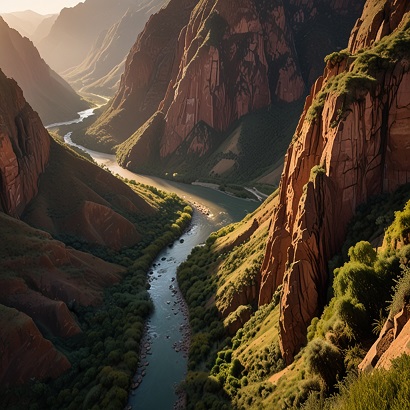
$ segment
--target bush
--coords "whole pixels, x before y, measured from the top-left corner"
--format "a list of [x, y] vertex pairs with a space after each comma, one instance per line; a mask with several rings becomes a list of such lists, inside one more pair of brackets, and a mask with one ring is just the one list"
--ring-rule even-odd
[[332, 389], [336, 382], [338, 377], [342, 375], [344, 370], [343, 363], [343, 357], [339, 349], [332, 344], [322, 339], [317, 338], [310, 343], [309, 344], [306, 349], [306, 361], [310, 372], [319, 376], [320, 376], [324, 383], [326, 389]]

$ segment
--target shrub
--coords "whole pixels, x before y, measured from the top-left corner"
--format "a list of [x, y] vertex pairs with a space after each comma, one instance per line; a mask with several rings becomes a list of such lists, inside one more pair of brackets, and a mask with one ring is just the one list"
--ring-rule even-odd
[[332, 344], [322, 339], [317, 338], [310, 343], [309, 344], [306, 349], [306, 361], [310, 372], [319, 376], [320, 376], [324, 383], [326, 388], [331, 389], [335, 384], [337, 380], [337, 377], [342, 375], [344, 369], [343, 364], [343, 357], [339, 349]]

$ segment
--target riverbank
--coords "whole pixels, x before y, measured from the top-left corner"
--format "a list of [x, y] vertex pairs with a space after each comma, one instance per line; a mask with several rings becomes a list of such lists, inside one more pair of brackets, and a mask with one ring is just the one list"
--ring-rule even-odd
[[[153, 263], [149, 271], [150, 285], [149, 293], [155, 309], [146, 324], [146, 340], [139, 346], [144, 349], [143, 356], [139, 361], [139, 372], [135, 373], [132, 383], [138, 383], [138, 387], [130, 392], [127, 405], [142, 410], [160, 409], [168, 410], [184, 408], [184, 395], [177, 387], [185, 379], [187, 370], [187, 358], [190, 342], [190, 337], [187, 307], [176, 282], [176, 269], [188, 256], [194, 247], [205, 242], [211, 233], [229, 224], [240, 220], [259, 206], [256, 200], [245, 200], [208, 187], [185, 184], [159, 178], [136, 174], [120, 167], [117, 163], [114, 155], [90, 150], [76, 144], [91, 156], [95, 162], [106, 168], [114, 175], [143, 184], [153, 186], [162, 191], [175, 193], [189, 203], [195, 210], [190, 228], [177, 240], [162, 250]], [[71, 142], [68, 133], [80, 125], [76, 122], [62, 125], [67, 142]]]
[[[211, 189], [216, 190], [230, 196], [234, 197], [238, 197], [238, 196], [225, 190], [222, 190], [218, 184], [197, 181], [190, 183], [193, 185], [206, 187]], [[252, 188], [246, 187], [242, 188], [252, 194], [255, 198], [241, 198], [247, 200], [252, 200], [262, 202], [269, 196], [261, 192], [254, 187]]]

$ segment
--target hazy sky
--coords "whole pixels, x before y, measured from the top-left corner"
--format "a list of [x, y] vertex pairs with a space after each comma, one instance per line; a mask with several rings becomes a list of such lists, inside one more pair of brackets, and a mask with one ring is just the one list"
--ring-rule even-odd
[[60, 12], [62, 8], [67, 7], [71, 7], [81, 2], [84, 2], [84, 0], [0, 0], [0, 13], [10, 12], [17, 11], [32, 10], [38, 13], [43, 14], [49, 14], [56, 13]]

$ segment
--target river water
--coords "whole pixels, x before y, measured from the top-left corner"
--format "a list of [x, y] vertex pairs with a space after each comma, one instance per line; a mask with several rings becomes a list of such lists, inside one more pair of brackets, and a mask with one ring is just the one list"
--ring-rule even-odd
[[[190, 228], [174, 245], [163, 250], [155, 260], [149, 272], [150, 287], [149, 292], [154, 304], [154, 311], [147, 324], [146, 339], [143, 343], [145, 347], [141, 359], [139, 369], [133, 381], [142, 381], [135, 390], [131, 390], [128, 405], [131, 409], [146, 410], [172, 410], [178, 397], [175, 388], [185, 377], [187, 369], [186, 336], [189, 327], [186, 306], [181, 297], [176, 280], [176, 270], [179, 264], [185, 260], [194, 247], [204, 242], [210, 233], [230, 223], [241, 220], [246, 214], [256, 209], [260, 203], [233, 197], [207, 187], [185, 184], [153, 177], [136, 174], [122, 168], [116, 163], [115, 156], [90, 150], [73, 143], [71, 139], [71, 133], [66, 133], [64, 142], [78, 147], [89, 153], [98, 164], [106, 166], [112, 173], [145, 184], [152, 185], [162, 190], [175, 193], [189, 202], [200, 204], [209, 210], [209, 216], [195, 210]], [[71, 122], [50, 125], [47, 128], [78, 123], [94, 113], [92, 109], [78, 113], [80, 118]]]

